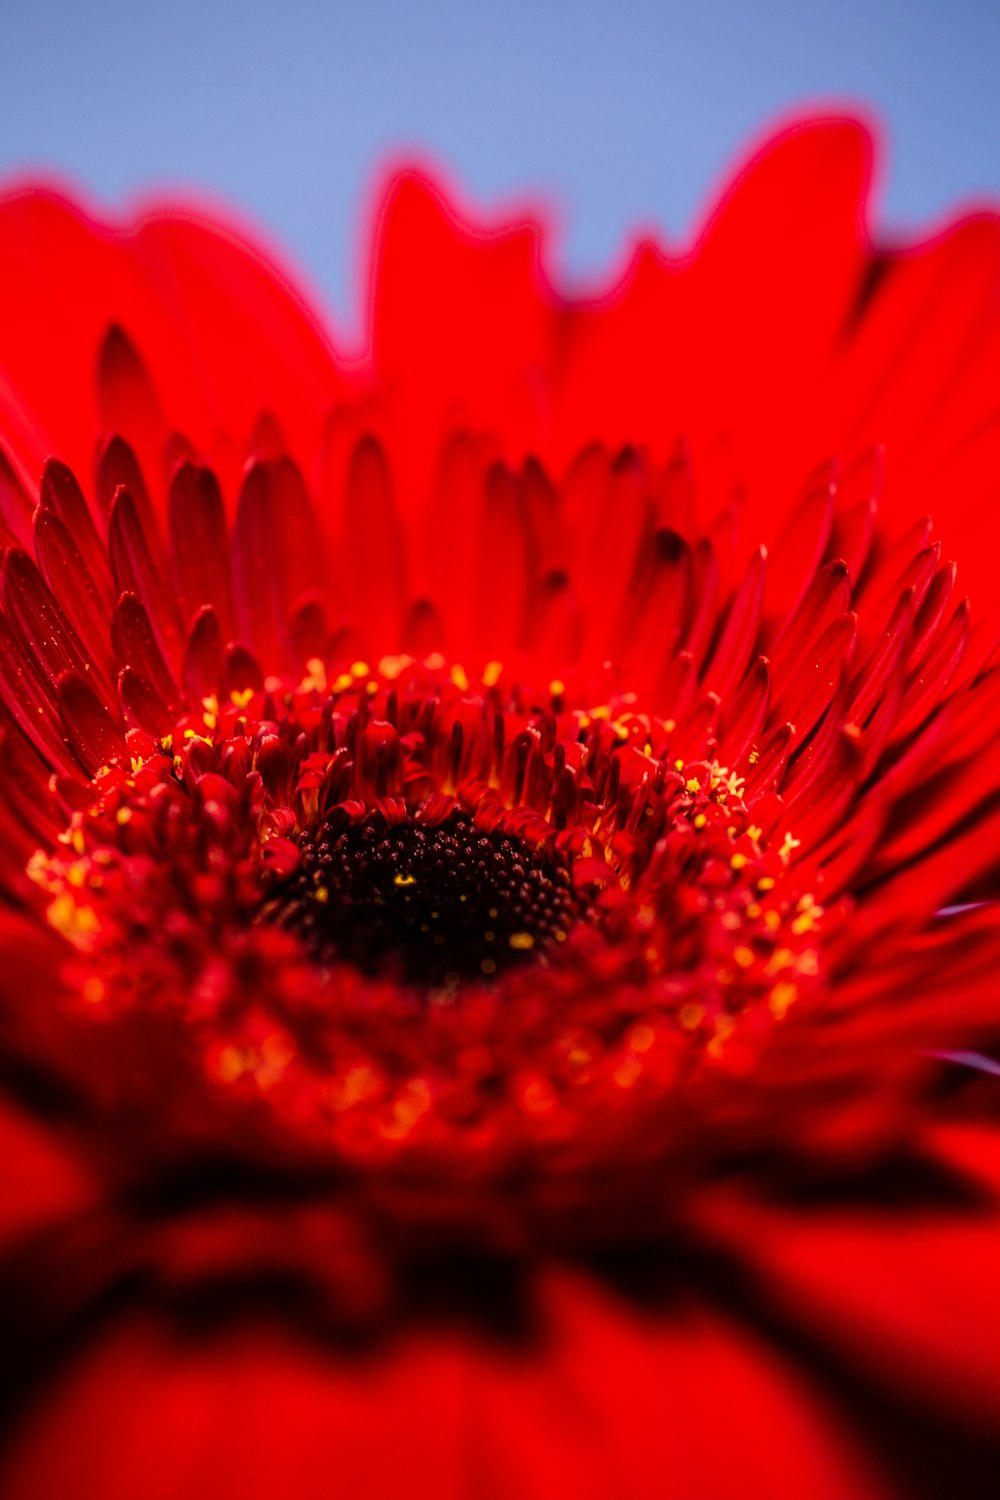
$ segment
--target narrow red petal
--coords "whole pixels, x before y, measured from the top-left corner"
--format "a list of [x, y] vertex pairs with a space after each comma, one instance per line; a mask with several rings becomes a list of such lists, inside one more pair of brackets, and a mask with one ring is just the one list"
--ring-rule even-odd
[[175, 472], [169, 490], [169, 531], [171, 576], [183, 618], [189, 624], [203, 606], [211, 606], [227, 636], [233, 631], [229, 536], [220, 488], [212, 471], [184, 461]]
[[125, 753], [125, 741], [123, 729], [83, 678], [73, 672], [67, 672], [59, 680], [57, 687], [61, 714], [71, 745], [91, 778], [104, 767], [123, 757]]

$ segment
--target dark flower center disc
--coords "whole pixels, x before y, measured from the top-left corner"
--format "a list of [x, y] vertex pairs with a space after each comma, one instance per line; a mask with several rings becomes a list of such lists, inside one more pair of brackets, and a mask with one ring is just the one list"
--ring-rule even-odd
[[545, 849], [534, 849], [507, 834], [481, 832], [467, 816], [454, 811], [443, 824], [428, 827], [412, 820], [389, 826], [380, 819], [335, 829], [328, 825], [300, 839], [300, 866], [269, 903], [270, 915], [299, 935], [321, 963], [350, 962], [367, 975], [386, 975], [422, 987], [446, 990], [468, 980], [490, 980], [515, 965], [532, 961], [554, 944], [563, 942], [584, 906], [572, 890], [568, 868]]

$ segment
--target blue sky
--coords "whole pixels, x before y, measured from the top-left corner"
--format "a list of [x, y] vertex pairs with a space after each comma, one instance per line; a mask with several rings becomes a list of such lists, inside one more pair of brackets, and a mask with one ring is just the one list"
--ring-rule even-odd
[[551, 198], [564, 227], [558, 251], [563, 275], [592, 277], [613, 262], [631, 227], [653, 225], [678, 240], [745, 141], [777, 117], [814, 101], [862, 106], [883, 120], [889, 144], [879, 219], [899, 230], [931, 221], [958, 204], [1000, 196], [999, 0], [771, 0], [615, 0], [435, 0], [420, 5], [399, 0], [173, 1], [169, 6], [112, 0], [0, 0], [0, 174], [42, 170], [79, 183], [113, 207], [152, 187], [188, 185], [224, 198], [268, 229], [322, 292], [341, 326], [357, 326], [358, 222], [374, 173], [389, 160], [408, 156], [442, 161], [475, 201]]

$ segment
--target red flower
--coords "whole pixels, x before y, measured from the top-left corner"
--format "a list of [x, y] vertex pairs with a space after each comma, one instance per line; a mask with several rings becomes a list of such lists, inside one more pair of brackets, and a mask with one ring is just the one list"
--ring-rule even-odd
[[145, 1495], [890, 1496], [989, 1493], [999, 1396], [997, 999], [1000, 785], [991, 746], [1000, 724], [990, 505], [1000, 474], [1000, 223], [981, 215], [908, 252], [872, 253], [863, 226], [869, 143], [851, 123], [792, 129], [753, 159], [686, 258], [639, 246], [615, 293], [597, 303], [562, 301], [543, 283], [535, 225], [472, 231], [420, 177], [395, 182], [379, 223], [369, 356], [342, 361], [282, 275], [234, 234], [173, 211], [109, 232], [45, 193], [18, 194], [0, 205], [0, 510], [4, 531], [0, 671], [4, 1066], [0, 1298], [8, 1326], [5, 1495]]

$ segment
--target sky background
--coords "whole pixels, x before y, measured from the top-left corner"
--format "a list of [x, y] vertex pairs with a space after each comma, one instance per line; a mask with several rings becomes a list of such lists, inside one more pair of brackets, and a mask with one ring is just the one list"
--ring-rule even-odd
[[557, 277], [593, 280], [620, 260], [622, 246], [636, 226], [653, 227], [668, 241], [683, 241], [744, 144], [776, 120], [811, 103], [862, 108], [882, 121], [887, 145], [877, 223], [888, 233], [927, 224], [960, 204], [1000, 197], [1000, 0], [614, 0], [409, 0], [203, 0], [145, 5], [138, 0], [0, 0], [0, 175], [38, 173], [77, 183], [113, 210], [154, 189], [193, 188], [223, 200], [263, 227], [320, 292], [344, 335], [360, 328], [361, 224], [371, 205], [372, 184], [391, 161], [441, 162], [474, 204], [550, 200], [562, 229], [554, 256]]

